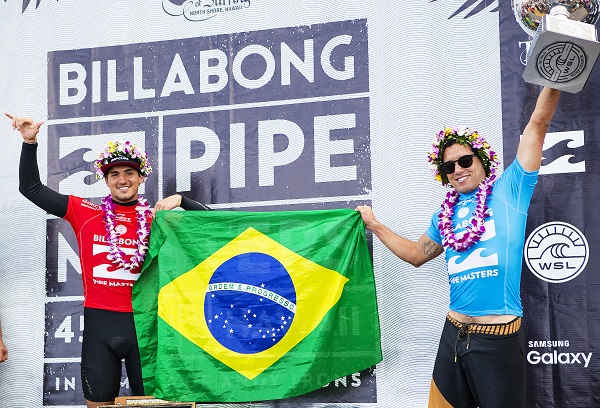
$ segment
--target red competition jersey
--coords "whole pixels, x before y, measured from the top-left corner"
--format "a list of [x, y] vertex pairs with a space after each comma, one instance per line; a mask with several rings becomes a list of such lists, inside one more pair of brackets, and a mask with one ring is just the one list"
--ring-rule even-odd
[[[109, 246], [106, 240], [106, 228], [103, 220], [101, 207], [87, 200], [73, 196], [69, 196], [68, 210], [64, 218], [71, 224], [77, 238], [81, 266], [84, 295], [84, 306], [94, 308], [122, 312], [132, 312], [132, 288], [140, 273], [141, 265], [129, 271], [124, 270], [107, 258], [109, 251]], [[137, 215], [135, 206], [124, 206], [114, 203], [115, 223], [115, 230], [119, 235], [119, 246], [126, 255], [125, 260], [129, 261], [128, 257], [134, 254], [137, 249]]]

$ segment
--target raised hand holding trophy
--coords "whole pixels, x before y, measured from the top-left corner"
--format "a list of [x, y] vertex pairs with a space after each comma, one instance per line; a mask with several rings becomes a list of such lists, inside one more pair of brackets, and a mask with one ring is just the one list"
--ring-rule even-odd
[[599, 13], [598, 0], [512, 0], [513, 10], [518, 23], [533, 39], [527, 55], [527, 64], [522, 77], [526, 82], [549, 87], [572, 93], [576, 93], [582, 90], [592, 70], [600, 52], [600, 44], [597, 38], [597, 33], [594, 25], [598, 19]]

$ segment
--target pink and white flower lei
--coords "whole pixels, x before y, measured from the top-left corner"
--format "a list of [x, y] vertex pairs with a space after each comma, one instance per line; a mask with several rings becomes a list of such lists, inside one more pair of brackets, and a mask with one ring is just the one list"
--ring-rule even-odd
[[459, 199], [459, 193], [453, 189], [446, 194], [446, 198], [442, 204], [442, 209], [438, 216], [439, 220], [438, 227], [443, 237], [442, 243], [444, 247], [450, 247], [458, 252], [463, 252], [480, 240], [481, 236], [485, 233], [485, 218], [489, 216], [487, 202], [488, 197], [491, 193], [496, 176], [492, 174], [480, 183], [476, 196], [476, 206], [465, 232], [459, 239], [455, 234], [452, 219], [454, 213], [454, 209]]
[[134, 269], [143, 262], [148, 242], [150, 224], [148, 220], [151, 215], [150, 207], [146, 199], [141, 196], [138, 197], [138, 205], [136, 206], [137, 230], [137, 250], [127, 263], [125, 260], [126, 255], [118, 245], [118, 239], [119, 235], [115, 230], [115, 221], [114, 204], [110, 194], [101, 200], [101, 206], [103, 213], [103, 218], [107, 233], [106, 238], [109, 245], [109, 254], [107, 257], [121, 268], [127, 271]]

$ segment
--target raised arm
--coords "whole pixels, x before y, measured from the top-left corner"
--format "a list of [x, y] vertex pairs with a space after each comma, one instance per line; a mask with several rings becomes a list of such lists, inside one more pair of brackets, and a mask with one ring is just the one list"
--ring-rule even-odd
[[380, 222], [375, 218], [371, 207], [367, 206], [359, 206], [355, 209], [359, 211], [367, 229], [371, 230], [389, 250], [401, 259], [416, 267], [420, 266], [439, 255], [443, 252], [443, 247], [432, 240], [424, 233], [417, 242], [408, 239], [400, 236]]
[[20, 117], [5, 113], [8, 118], [12, 120], [12, 128], [18, 130], [23, 138], [23, 142], [19, 167], [19, 191], [28, 199], [36, 205], [49, 213], [59, 217], [64, 217], [67, 211], [68, 205], [68, 196], [59, 193], [49, 188], [41, 183], [37, 161], [37, 135], [44, 121], [36, 122], [29, 118]]
[[545, 138], [548, 127], [554, 115], [560, 95], [560, 91], [551, 88], [545, 87], [538, 97], [535, 108], [528, 123], [523, 132], [522, 137], [517, 150], [517, 159], [526, 171], [535, 171], [539, 169], [541, 164], [543, 143]]

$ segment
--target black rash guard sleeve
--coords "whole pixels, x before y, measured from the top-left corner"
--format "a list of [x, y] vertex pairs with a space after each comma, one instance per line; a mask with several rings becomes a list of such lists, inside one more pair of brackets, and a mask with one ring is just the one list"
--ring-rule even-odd
[[[59, 193], [42, 184], [40, 180], [38, 164], [37, 163], [37, 144], [28, 144], [24, 142], [22, 148], [19, 169], [19, 191], [29, 200], [42, 209], [53, 215], [63, 218], [67, 214], [69, 197]], [[199, 202], [195, 201], [181, 194], [181, 207], [185, 210], [211, 210], [211, 208]], [[131, 202], [132, 206], [137, 202]]]
[[193, 200], [189, 198], [188, 198], [182, 194], [178, 194], [182, 197], [180, 207], [184, 209], [185, 210], [212, 210], [211, 208], [204, 204]]
[[30, 201], [42, 209], [51, 214], [62, 218], [66, 215], [68, 208], [69, 197], [59, 193], [42, 184], [40, 180], [38, 164], [37, 163], [37, 143], [33, 144], [29, 144], [24, 142], [22, 148], [19, 167], [19, 191]]

